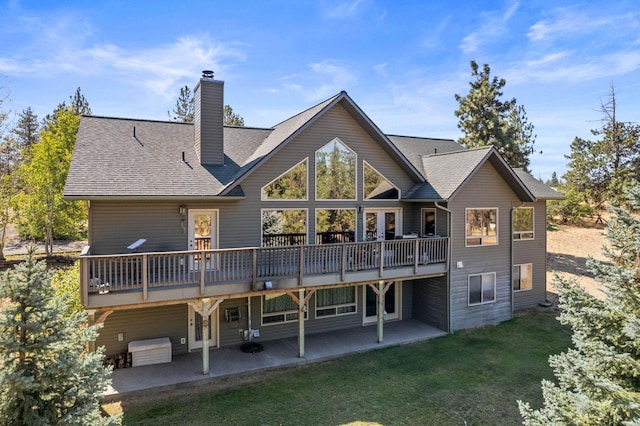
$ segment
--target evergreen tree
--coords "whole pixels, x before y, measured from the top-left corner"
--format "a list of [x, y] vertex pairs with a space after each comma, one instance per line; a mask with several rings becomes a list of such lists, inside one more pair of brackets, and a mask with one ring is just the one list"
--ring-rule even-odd
[[188, 123], [192, 123], [194, 119], [194, 115], [195, 101], [192, 93], [188, 86], [185, 86], [180, 89], [180, 93], [173, 111], [173, 115], [167, 111], [167, 113], [172, 121]]
[[70, 104], [69, 105], [64, 101], [55, 108], [52, 114], [47, 114], [43, 122], [42, 127], [45, 131], [50, 131], [52, 126], [57, 125], [57, 118], [59, 113], [66, 110], [70, 110], [74, 114], [79, 116], [84, 115], [91, 115], [92, 113], [89, 103], [82, 93], [80, 87], [78, 87], [73, 95], [69, 97]]
[[568, 186], [583, 194], [586, 201], [593, 205], [598, 210], [603, 210], [605, 202], [610, 201], [619, 204], [624, 202], [625, 187], [632, 185], [638, 180], [640, 157], [640, 126], [630, 123], [618, 121], [615, 89], [611, 85], [609, 98], [607, 102], [601, 102], [601, 111], [603, 115], [602, 127], [591, 131], [596, 140], [575, 138], [571, 145], [571, 153], [565, 156], [569, 161], [568, 170], [564, 177]]
[[502, 89], [506, 84], [506, 80], [496, 77], [491, 78], [489, 65], [485, 64], [481, 72], [476, 61], [471, 61], [472, 76], [476, 79], [470, 82], [471, 87], [467, 96], [454, 95], [459, 104], [459, 108], [454, 113], [459, 120], [457, 125], [465, 135], [457, 141], [468, 148], [472, 148], [493, 145], [512, 167], [528, 170], [530, 162], [529, 157], [534, 151], [534, 143], [536, 137], [533, 133], [533, 125], [528, 122], [524, 107], [516, 105], [516, 98], [506, 101], [500, 100], [503, 95]]
[[12, 131], [18, 143], [22, 147], [29, 148], [35, 144], [39, 139], [39, 130], [38, 117], [34, 114], [32, 109], [29, 107], [21, 112], [19, 116], [18, 121]]
[[[600, 262], [590, 259], [588, 265], [604, 287], [605, 297], [601, 300], [589, 294], [577, 282], [556, 278], [561, 310], [560, 321], [571, 327], [573, 347], [561, 354], [551, 356], [549, 361], [557, 380], [557, 384], [546, 380], [542, 382], [544, 402], [543, 408], [533, 411], [528, 403], [518, 402], [526, 425], [556, 425], [560, 424], [593, 425], [640, 424], [640, 299], [637, 294], [640, 283], [640, 218], [634, 213], [619, 207], [614, 207], [607, 232], [609, 247], [605, 248], [604, 253], [610, 262]], [[628, 191], [628, 200], [633, 209], [640, 209], [640, 186], [636, 185]]]
[[229, 105], [224, 105], [224, 125], [229, 126], [235, 126], [244, 127], [244, 119], [238, 114], [234, 113], [232, 107]]
[[54, 424], [79, 425], [118, 424], [119, 418], [103, 418], [100, 412], [99, 399], [110, 382], [110, 370], [102, 364], [103, 354], [102, 350], [90, 353], [85, 350], [86, 345], [97, 338], [97, 326], [86, 326], [86, 314], [82, 312], [69, 313], [63, 297], [55, 297], [50, 283], [51, 278], [44, 261], [36, 262], [32, 251], [25, 262], [2, 274], [0, 281], [0, 299], [5, 300], [0, 312], [0, 330], [2, 334], [0, 341], [0, 423], [8, 425], [43, 425]]

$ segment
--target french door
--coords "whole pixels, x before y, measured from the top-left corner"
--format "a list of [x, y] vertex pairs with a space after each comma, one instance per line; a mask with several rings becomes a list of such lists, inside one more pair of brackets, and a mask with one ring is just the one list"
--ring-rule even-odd
[[[207, 250], [217, 248], [218, 238], [218, 214], [217, 210], [212, 210], [190, 209], [188, 215], [189, 226], [188, 227], [188, 250]], [[205, 255], [204, 258], [199, 254], [190, 256], [190, 264], [191, 270], [198, 270], [203, 267], [207, 269], [211, 269], [215, 268], [215, 259], [210, 255]]]
[[[393, 282], [390, 286], [384, 297], [385, 297], [384, 310], [383, 316], [386, 320], [397, 319], [399, 318], [400, 305], [400, 294], [401, 282]], [[377, 310], [378, 306], [377, 299], [377, 295], [369, 285], [364, 285], [364, 300], [365, 302], [363, 324], [369, 324], [377, 321]]]
[[401, 218], [400, 209], [364, 209], [364, 228], [365, 233], [364, 237], [365, 241], [374, 241], [393, 240], [398, 235], [402, 235]]

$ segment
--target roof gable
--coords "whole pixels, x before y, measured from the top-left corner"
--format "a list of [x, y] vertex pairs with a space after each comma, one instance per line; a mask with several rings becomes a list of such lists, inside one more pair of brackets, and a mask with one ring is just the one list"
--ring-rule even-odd
[[423, 167], [427, 184], [414, 186], [403, 198], [417, 200], [449, 201], [453, 199], [456, 195], [482, 166], [487, 162], [491, 163], [500, 175], [519, 198], [524, 201], [535, 201], [535, 197], [514, 171], [504, 160], [493, 146], [474, 149], [468, 149], [453, 151], [442, 154], [435, 154], [422, 157]]

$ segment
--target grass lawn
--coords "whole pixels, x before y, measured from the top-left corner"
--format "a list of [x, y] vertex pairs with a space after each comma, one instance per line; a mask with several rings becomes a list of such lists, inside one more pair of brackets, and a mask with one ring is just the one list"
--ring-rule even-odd
[[296, 369], [283, 370], [283, 374], [269, 376], [262, 382], [237, 389], [214, 393], [204, 391], [189, 395], [131, 404], [123, 401], [124, 425], [338, 425], [346, 424], [417, 425], [513, 425], [522, 424], [516, 401], [521, 398], [538, 408], [542, 402], [540, 382], [543, 378], [553, 379], [547, 356], [564, 350], [570, 345], [570, 333], [555, 320], [556, 312], [546, 311], [518, 317], [495, 327], [463, 332], [411, 345], [386, 348]]

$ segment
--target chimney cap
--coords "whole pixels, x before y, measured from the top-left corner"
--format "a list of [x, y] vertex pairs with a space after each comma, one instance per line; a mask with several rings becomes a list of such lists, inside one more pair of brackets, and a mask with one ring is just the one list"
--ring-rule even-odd
[[214, 77], [214, 72], [211, 70], [203, 70], [202, 73], [202, 78], [208, 78], [213, 79]]

